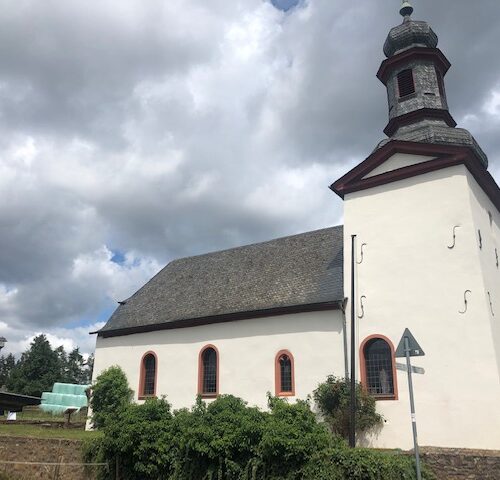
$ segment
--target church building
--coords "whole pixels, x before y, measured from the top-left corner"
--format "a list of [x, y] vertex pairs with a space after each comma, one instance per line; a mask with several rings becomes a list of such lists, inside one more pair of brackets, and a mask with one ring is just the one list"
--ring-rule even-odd
[[[368, 157], [330, 186], [344, 202], [344, 225], [172, 261], [138, 291], [120, 305], [97, 335], [94, 379], [106, 368], [118, 364], [126, 373], [136, 401], [165, 394], [173, 408], [190, 407], [198, 394], [209, 401], [220, 394], [232, 394], [265, 409], [268, 393], [293, 400], [306, 398], [330, 374], [343, 378], [349, 372], [351, 301], [355, 307], [356, 378], [377, 398], [377, 409], [385, 418], [384, 426], [361, 441], [372, 447], [409, 449], [413, 447], [406, 371], [402, 367], [405, 359], [395, 358], [395, 349], [406, 327], [410, 329], [426, 354], [412, 360], [420, 373], [413, 376], [420, 445], [426, 446], [500, 449], [500, 188], [488, 171], [488, 158], [469, 131], [459, 128], [448, 109], [444, 78], [451, 64], [437, 47], [438, 37], [426, 22], [412, 20], [412, 7], [405, 1], [401, 10], [403, 22], [390, 30], [383, 49], [386, 57], [376, 75], [387, 88], [389, 120], [383, 132], [387, 135]], [[351, 297], [352, 264], [354, 264], [355, 296]]]

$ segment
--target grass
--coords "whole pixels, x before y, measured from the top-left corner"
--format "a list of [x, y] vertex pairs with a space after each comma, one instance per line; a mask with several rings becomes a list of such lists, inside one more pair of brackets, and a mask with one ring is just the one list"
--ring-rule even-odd
[[0, 425], [0, 436], [13, 436], [26, 437], [70, 439], [79, 440], [90, 439], [99, 437], [103, 433], [96, 431], [86, 431], [82, 429], [72, 428], [53, 428], [27, 424], [4, 424]]
[[[65, 415], [61, 413], [61, 414], [54, 415], [48, 412], [45, 412], [39, 408], [35, 406], [36, 407], [25, 407], [22, 412], [17, 412], [17, 420], [27, 420], [44, 421], [59, 422], [64, 423], [66, 419]], [[76, 412], [71, 415], [71, 423], [85, 423], [87, 413], [86, 409], [82, 409], [82, 411]]]
[[[66, 422], [66, 418], [64, 414], [54, 415], [43, 411], [37, 407], [25, 407], [22, 412], [17, 412], [17, 421], [0, 424], [0, 436], [11, 436], [45, 438], [56, 438], [81, 440], [85, 439], [98, 437], [101, 432], [85, 431], [83, 426], [86, 420], [86, 410], [74, 413], [71, 417], [71, 424], [81, 424], [81, 427], [65, 428], [56, 426], [50, 427], [41, 425], [37, 422], [58, 423], [62, 424]], [[36, 422], [33, 424], [23, 423], [29, 421]]]

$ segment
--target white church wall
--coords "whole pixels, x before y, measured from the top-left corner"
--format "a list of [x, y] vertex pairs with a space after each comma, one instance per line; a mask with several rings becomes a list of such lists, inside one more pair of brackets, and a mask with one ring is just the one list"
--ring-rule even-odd
[[[365, 243], [363, 262], [357, 266], [357, 293], [358, 315], [360, 298], [364, 294], [364, 317], [357, 320], [357, 346], [369, 335], [380, 334], [389, 338], [396, 347], [406, 326], [411, 329], [427, 356], [415, 358], [413, 364], [425, 368], [425, 375], [414, 375], [418, 427], [420, 444], [445, 447], [500, 448], [500, 416], [496, 414], [500, 400], [500, 386], [496, 369], [491, 368], [496, 362], [490, 318], [484, 296], [483, 274], [479, 258], [482, 254], [477, 245], [477, 229], [469, 192], [468, 173], [463, 165], [448, 168], [347, 195], [344, 200], [345, 268], [345, 294], [350, 297], [350, 234], [357, 234], [358, 262], [361, 243]], [[397, 371], [399, 400], [378, 400], [378, 408], [388, 421], [380, 433], [369, 438], [368, 444], [379, 447], [412, 448], [412, 441], [406, 372]], [[467, 311], [463, 315], [465, 289], [476, 293], [468, 299]], [[458, 225], [455, 247], [451, 249], [454, 225]]]
[[117, 337], [97, 338], [94, 372], [94, 379], [105, 369], [113, 365], [119, 365], [124, 369], [137, 402], [141, 359], [147, 351], [154, 351], [158, 357], [157, 386], [157, 396], [165, 395], [174, 408], [189, 407], [193, 405], [197, 394], [198, 376], [198, 357], [201, 350], [207, 343], [216, 346], [219, 353], [219, 393], [236, 395], [245, 399], [249, 404], [267, 408], [267, 392], [275, 393], [275, 357], [280, 350], [289, 350], [294, 357], [295, 375], [295, 398], [306, 398], [328, 374], [344, 375], [342, 315], [339, 310], [299, 313], [229, 322], [179, 329], [163, 330]]
[[[468, 171], [468, 181], [470, 188], [470, 198], [478, 245], [481, 240], [479, 253], [484, 280], [484, 287], [482, 291], [477, 292], [481, 300], [485, 303], [490, 323], [496, 358], [498, 380], [500, 384], [500, 213], [478, 184], [472, 175]], [[482, 237], [479, 241], [479, 231]]]
[[433, 159], [436, 157], [428, 156], [416, 155], [400, 153], [395, 153], [391, 158], [386, 161], [381, 165], [372, 170], [366, 175], [362, 178], [367, 178], [391, 171], [401, 168], [425, 162]]

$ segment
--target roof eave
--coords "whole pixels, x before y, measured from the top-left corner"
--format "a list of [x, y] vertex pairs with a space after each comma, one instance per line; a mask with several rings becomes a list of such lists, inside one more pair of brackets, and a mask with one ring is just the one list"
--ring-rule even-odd
[[327, 302], [299, 305], [294, 305], [260, 310], [239, 312], [195, 318], [177, 320], [163, 323], [147, 325], [143, 325], [107, 330], [100, 330], [93, 332], [89, 332], [104, 338], [118, 336], [123, 336], [138, 333], [142, 333], [161, 330], [166, 330], [192, 327], [217, 323], [221, 323], [270, 316], [274, 316], [297, 313], [340, 309], [343, 300], [333, 300]]

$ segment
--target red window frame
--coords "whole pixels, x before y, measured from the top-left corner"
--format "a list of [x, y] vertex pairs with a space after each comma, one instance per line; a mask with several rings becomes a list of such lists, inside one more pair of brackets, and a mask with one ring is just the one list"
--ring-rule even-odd
[[360, 346], [359, 354], [360, 356], [360, 363], [361, 383], [366, 389], [367, 383], [366, 358], [365, 357], [365, 348], [368, 342], [375, 339], [380, 339], [386, 342], [390, 348], [393, 380], [393, 386], [394, 392], [391, 394], [372, 394], [376, 400], [398, 400], [398, 393], [397, 376], [394, 345], [388, 337], [380, 334], [374, 334], [365, 338]]
[[[288, 397], [295, 396], [295, 373], [294, 358], [289, 350], [280, 350], [275, 357], [275, 395], [278, 397]], [[291, 364], [291, 391], [287, 392], [282, 392], [281, 389], [282, 381], [281, 376], [280, 359], [283, 355], [287, 355], [289, 357]]]
[[[214, 398], [218, 396], [220, 387], [219, 382], [219, 373], [220, 357], [219, 352], [216, 346], [211, 344], [207, 344], [200, 351], [198, 359], [198, 394], [203, 398]], [[203, 354], [208, 349], [214, 349], [216, 356], [216, 392], [203, 392], [204, 379]]]
[[[148, 398], [156, 397], [157, 384], [158, 368], [158, 357], [154, 351], [149, 351], [144, 353], [141, 359], [140, 368], [140, 374], [138, 395], [138, 399], [141, 400]], [[144, 393], [146, 370], [145, 372], [145, 361], [147, 356], [151, 355], [155, 358], [155, 362], [154, 383], [153, 394], [144, 395]]]

